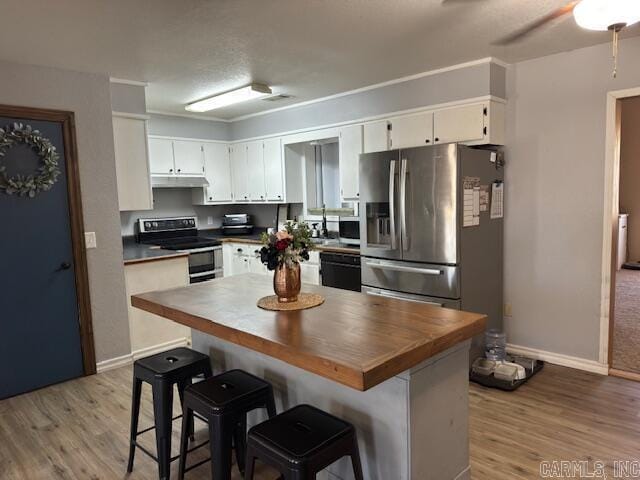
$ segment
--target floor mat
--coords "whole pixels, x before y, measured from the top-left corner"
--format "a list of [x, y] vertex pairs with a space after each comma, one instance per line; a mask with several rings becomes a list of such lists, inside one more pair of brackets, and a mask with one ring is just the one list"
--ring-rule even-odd
[[612, 367], [621, 370], [640, 373], [640, 271], [623, 269], [617, 272], [616, 277], [615, 322], [614, 327], [613, 344]]

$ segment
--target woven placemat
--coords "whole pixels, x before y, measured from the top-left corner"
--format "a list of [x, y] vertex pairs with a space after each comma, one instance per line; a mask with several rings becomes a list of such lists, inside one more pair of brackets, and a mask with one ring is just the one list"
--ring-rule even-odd
[[259, 307], [266, 310], [281, 311], [290, 311], [308, 309], [321, 305], [325, 300], [323, 296], [317, 294], [303, 293], [299, 293], [297, 302], [280, 303], [275, 295], [263, 297], [258, 300], [257, 305]]

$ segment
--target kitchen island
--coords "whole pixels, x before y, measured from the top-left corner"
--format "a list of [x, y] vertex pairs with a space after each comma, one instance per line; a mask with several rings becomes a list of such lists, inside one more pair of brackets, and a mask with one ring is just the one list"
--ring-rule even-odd
[[[468, 354], [471, 337], [484, 330], [485, 316], [400, 300], [368, 296], [363, 294], [319, 286], [304, 285], [302, 290], [323, 295], [327, 299], [323, 305], [309, 310], [278, 312], [260, 310], [255, 303], [260, 297], [272, 294], [271, 277], [245, 274], [175, 289], [132, 296], [132, 305], [191, 327], [194, 348], [211, 355], [214, 371], [241, 368], [265, 378], [273, 384], [279, 411], [301, 403], [310, 403], [352, 422], [358, 431], [365, 478], [385, 480], [448, 480], [469, 478], [468, 421]], [[349, 461], [344, 459], [326, 469], [325, 478], [352, 479]], [[260, 411], [251, 421], [262, 420]]]

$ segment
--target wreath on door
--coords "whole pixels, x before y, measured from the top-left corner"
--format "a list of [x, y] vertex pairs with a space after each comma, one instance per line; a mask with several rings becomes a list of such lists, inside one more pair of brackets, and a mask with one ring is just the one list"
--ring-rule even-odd
[[40, 158], [41, 164], [34, 173], [25, 175], [18, 174], [13, 176], [7, 175], [6, 166], [0, 165], [0, 189], [9, 195], [15, 194], [32, 198], [37, 194], [50, 189], [55, 183], [61, 172], [58, 166], [59, 156], [55, 147], [48, 138], [42, 136], [40, 132], [29, 125], [24, 125], [20, 123], [15, 123], [0, 129], [0, 161], [12, 147], [22, 144], [29, 146]]

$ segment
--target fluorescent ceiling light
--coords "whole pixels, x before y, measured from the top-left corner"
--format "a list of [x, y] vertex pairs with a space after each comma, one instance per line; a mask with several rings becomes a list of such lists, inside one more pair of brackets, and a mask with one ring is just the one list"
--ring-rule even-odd
[[573, 13], [576, 23], [585, 29], [605, 31], [618, 26], [620, 27], [629, 26], [640, 21], [640, 0], [583, 0], [575, 6]]
[[185, 109], [192, 112], [204, 112], [247, 101], [270, 95], [272, 92], [268, 86], [259, 84], [251, 84], [251, 85], [197, 101], [187, 105]]

